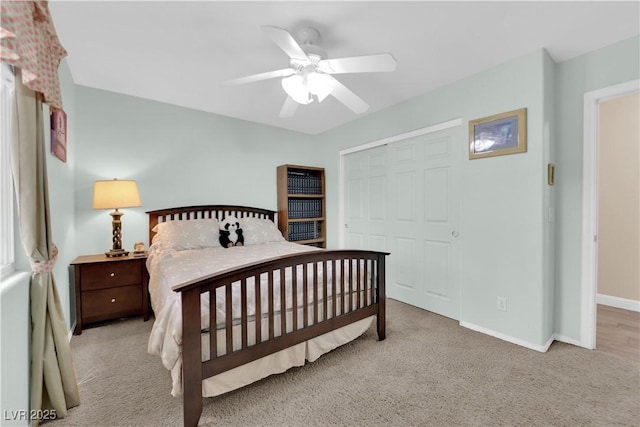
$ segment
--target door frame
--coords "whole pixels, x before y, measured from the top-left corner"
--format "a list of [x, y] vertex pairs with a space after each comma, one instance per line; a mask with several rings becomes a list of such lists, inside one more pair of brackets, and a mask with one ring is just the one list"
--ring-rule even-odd
[[345, 189], [346, 163], [345, 159], [346, 155], [399, 141], [456, 127], [462, 125], [462, 118], [456, 118], [451, 120], [439, 123], [415, 130], [363, 144], [339, 151], [339, 171], [338, 194], [339, 201], [338, 210], [339, 227], [338, 240], [340, 249], [344, 247], [345, 237], [345, 215], [346, 193]]
[[634, 80], [627, 82], [584, 93], [583, 130], [584, 134], [583, 155], [583, 196], [582, 257], [580, 341], [581, 346], [590, 349], [594, 349], [596, 344], [596, 323], [597, 267], [598, 193], [598, 135], [599, 103], [608, 100], [638, 92], [640, 87], [640, 80]]

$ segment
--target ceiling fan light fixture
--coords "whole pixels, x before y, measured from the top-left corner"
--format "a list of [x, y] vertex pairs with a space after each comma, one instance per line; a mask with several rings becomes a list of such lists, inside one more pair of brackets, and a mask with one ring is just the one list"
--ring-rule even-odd
[[281, 117], [291, 117], [296, 110], [298, 104], [308, 105], [316, 100], [321, 103], [327, 96], [331, 95], [356, 114], [364, 113], [369, 108], [368, 104], [357, 95], [331, 75], [335, 74], [381, 72], [396, 71], [396, 59], [389, 53], [331, 59], [326, 59], [326, 53], [314, 43], [319, 39], [319, 32], [313, 28], [303, 28], [300, 34], [300, 43], [285, 29], [272, 26], [261, 26], [263, 30], [271, 39], [289, 58], [289, 68], [256, 74], [231, 80], [229, 84], [244, 84], [279, 77], [284, 90], [288, 95], [279, 115]]
[[307, 90], [306, 78], [298, 74], [293, 75], [282, 79], [281, 83], [283, 88], [288, 95], [295, 101], [301, 104], [305, 105], [313, 102], [313, 98], [311, 97], [308, 88]]
[[317, 72], [313, 72], [307, 75], [307, 88], [310, 93], [317, 96], [319, 103], [323, 100], [333, 91], [333, 87], [331, 83], [332, 77], [326, 74]]

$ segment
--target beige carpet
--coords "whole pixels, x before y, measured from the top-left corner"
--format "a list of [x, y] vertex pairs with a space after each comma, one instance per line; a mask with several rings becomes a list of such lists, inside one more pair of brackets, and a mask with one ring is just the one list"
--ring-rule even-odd
[[[539, 353], [460, 327], [457, 322], [389, 299], [387, 314], [387, 339], [379, 343], [373, 327], [361, 338], [326, 355], [313, 363], [264, 380], [226, 395], [205, 400], [200, 425], [209, 426], [594, 426], [640, 426], [640, 363], [555, 342], [546, 354]], [[170, 375], [158, 358], [145, 353], [152, 323], [133, 318], [86, 330], [71, 341], [83, 404], [71, 410], [67, 418], [45, 423], [48, 427], [71, 426], [173, 426], [182, 424], [182, 401], [170, 396]]]

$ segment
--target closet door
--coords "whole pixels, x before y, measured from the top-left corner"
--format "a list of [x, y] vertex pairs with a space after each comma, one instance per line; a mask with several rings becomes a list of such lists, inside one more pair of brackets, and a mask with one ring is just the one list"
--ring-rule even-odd
[[457, 165], [459, 158], [459, 127], [405, 140], [389, 145], [389, 182], [391, 198], [389, 202], [389, 216], [391, 220], [388, 229], [389, 249], [393, 255], [390, 282], [387, 287], [389, 296], [450, 318], [459, 319], [459, 290], [460, 250], [459, 239], [459, 169]]
[[355, 249], [365, 249], [383, 251], [387, 251], [387, 223], [386, 204], [387, 195], [386, 146], [379, 147], [350, 154], [346, 156], [345, 205], [345, 247]]
[[387, 296], [458, 320], [460, 299], [459, 292], [460, 250], [459, 239], [459, 163], [462, 150], [460, 136], [460, 128], [457, 127], [396, 142], [383, 146], [350, 154], [345, 157], [345, 246], [349, 248], [379, 250], [391, 252], [387, 260]]

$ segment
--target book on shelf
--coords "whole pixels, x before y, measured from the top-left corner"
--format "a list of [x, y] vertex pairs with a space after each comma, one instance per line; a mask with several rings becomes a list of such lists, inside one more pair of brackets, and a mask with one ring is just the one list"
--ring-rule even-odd
[[311, 240], [320, 238], [322, 236], [321, 231], [321, 226], [320, 222], [316, 221], [307, 221], [303, 222], [297, 222], [289, 224], [289, 240], [292, 241]]
[[314, 218], [318, 218], [322, 217], [322, 200], [318, 199], [288, 199], [288, 205], [289, 219]]
[[288, 194], [303, 194], [307, 195], [322, 194], [322, 183], [321, 178], [319, 175], [303, 171], [289, 170], [287, 173], [287, 178]]

